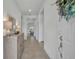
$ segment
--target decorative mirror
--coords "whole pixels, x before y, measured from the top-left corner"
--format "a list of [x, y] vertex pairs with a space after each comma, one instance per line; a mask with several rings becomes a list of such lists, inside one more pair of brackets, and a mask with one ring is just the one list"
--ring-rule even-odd
[[3, 29], [7, 32], [10, 33], [14, 31], [14, 27], [12, 26], [14, 26], [16, 21], [15, 20], [14, 18], [10, 16], [5, 16], [7, 17], [4, 17], [3, 25]]

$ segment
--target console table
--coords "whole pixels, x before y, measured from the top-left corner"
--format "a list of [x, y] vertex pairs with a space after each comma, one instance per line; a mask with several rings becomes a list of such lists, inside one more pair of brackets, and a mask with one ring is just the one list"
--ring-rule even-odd
[[3, 47], [4, 51], [3, 49], [4, 53], [4, 59], [21, 59], [22, 53], [24, 49], [24, 35], [25, 34], [21, 33], [17, 35], [13, 35], [9, 36], [5, 35], [3, 38]]

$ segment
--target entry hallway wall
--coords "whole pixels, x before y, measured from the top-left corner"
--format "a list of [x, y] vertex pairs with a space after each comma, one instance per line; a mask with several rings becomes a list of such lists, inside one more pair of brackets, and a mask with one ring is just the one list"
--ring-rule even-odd
[[44, 7], [44, 47], [50, 58], [51, 59], [55, 59], [56, 55], [57, 47], [58, 43], [56, 42], [58, 41], [57, 36], [57, 22], [59, 18], [56, 5], [52, 5], [54, 6], [50, 5], [56, 1], [52, 0], [46, 0]]
[[62, 34], [63, 43], [63, 47], [62, 51], [63, 59], [75, 59], [75, 23], [74, 18], [71, 18], [69, 22], [67, 22], [63, 17], [59, 22], [59, 17], [57, 8], [58, 8], [56, 5], [56, 4], [51, 5], [51, 4], [56, 2], [56, 0], [46, 0], [45, 4], [44, 5], [44, 48], [48, 55], [49, 55], [50, 59], [61, 59], [60, 54], [60, 52], [58, 50], [59, 45], [60, 47], [59, 43], [60, 45], [60, 39], [59, 38]]
[[[58, 24], [58, 28], [57, 26], [58, 30], [58, 36], [62, 35], [63, 37], [62, 36], [63, 42], [63, 49], [62, 53], [63, 55], [63, 59], [75, 59], [75, 18], [71, 18], [69, 22], [68, 23], [65, 19], [61, 19], [60, 23], [59, 21]], [[58, 44], [59, 42], [61, 40], [58, 40]]]

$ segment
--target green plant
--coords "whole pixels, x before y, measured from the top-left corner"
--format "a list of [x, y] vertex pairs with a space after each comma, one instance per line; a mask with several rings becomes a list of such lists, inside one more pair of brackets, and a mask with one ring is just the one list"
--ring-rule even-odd
[[75, 0], [57, 0], [56, 3], [58, 7], [59, 13], [60, 16], [64, 16], [64, 17], [68, 22], [70, 18], [75, 16]]

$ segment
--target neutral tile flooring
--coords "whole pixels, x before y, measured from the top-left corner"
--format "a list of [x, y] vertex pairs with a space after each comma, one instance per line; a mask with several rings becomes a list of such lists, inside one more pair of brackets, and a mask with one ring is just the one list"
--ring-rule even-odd
[[24, 51], [22, 57], [22, 59], [49, 59], [49, 58], [42, 46], [43, 45], [36, 40], [34, 39], [29, 39], [25, 41], [24, 44]]

